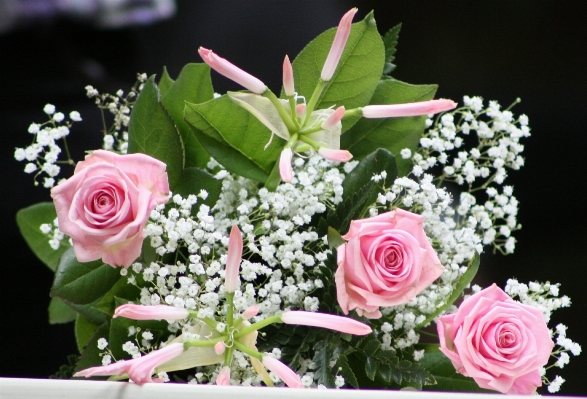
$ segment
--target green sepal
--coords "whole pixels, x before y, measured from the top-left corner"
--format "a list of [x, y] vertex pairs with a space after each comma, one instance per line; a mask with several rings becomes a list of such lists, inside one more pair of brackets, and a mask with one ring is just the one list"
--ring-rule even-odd
[[[371, 11], [362, 21], [353, 24], [345, 48], [332, 78], [327, 82], [315, 108], [320, 109], [344, 105], [346, 109], [358, 108], [367, 105], [376, 88], [382, 73], [385, 56], [384, 46]], [[323, 66], [331, 47], [337, 28], [331, 28], [321, 34], [309, 43], [299, 54], [293, 62], [294, 79], [298, 93], [304, 96], [308, 102], [319, 80]], [[346, 118], [343, 122], [343, 132], [355, 123], [358, 118]]]
[[184, 166], [184, 155], [183, 142], [174, 122], [160, 101], [159, 89], [154, 81], [154, 76], [151, 76], [144, 84], [143, 88], [136, 101], [130, 116], [129, 127], [128, 153], [143, 153], [166, 163], [169, 183], [172, 192], [179, 179]]
[[17, 211], [16, 220], [21, 234], [32, 251], [50, 270], [55, 271], [58, 265], [60, 257], [70, 245], [67, 241], [62, 241], [61, 247], [56, 250], [50, 247], [48, 237], [40, 231], [40, 226], [45, 223], [53, 225], [53, 222], [56, 217], [56, 211], [53, 202], [41, 202]]
[[[362, 159], [380, 147], [386, 149], [396, 156], [399, 176], [404, 176], [409, 172], [412, 166], [411, 158], [404, 160], [400, 155], [401, 149], [408, 148], [413, 152], [417, 150], [420, 139], [424, 131], [426, 116], [416, 116], [412, 117], [388, 118], [369, 119], [365, 118], [360, 119], [352, 128], [341, 137], [341, 147], [350, 151], [355, 159]], [[370, 104], [396, 104], [423, 101], [432, 99], [437, 89], [437, 85], [413, 85], [392, 79], [380, 81], [371, 99]]]
[[183, 120], [184, 112], [185, 102], [198, 103], [202, 103], [211, 100], [214, 96], [214, 92], [210, 75], [210, 67], [205, 64], [188, 63], [183, 67], [178, 77], [164, 93], [160, 86], [164, 81], [163, 77], [159, 85], [161, 90], [161, 102], [172, 118], [181, 136], [185, 152], [185, 167], [195, 167], [204, 168], [209, 160], [210, 156], [200, 144], [186, 122]]
[[339, 247], [341, 245], [345, 244], [346, 242], [338, 231], [332, 227], [329, 226], [327, 235], [330, 248], [335, 249]]

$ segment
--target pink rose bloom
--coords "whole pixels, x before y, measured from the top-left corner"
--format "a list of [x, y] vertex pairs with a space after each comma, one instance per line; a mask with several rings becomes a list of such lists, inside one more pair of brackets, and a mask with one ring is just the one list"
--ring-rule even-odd
[[495, 390], [506, 394], [523, 395], [532, 395], [541, 384], [540, 368], [547, 364], [554, 345], [541, 311], [535, 308], [515, 301], [494, 284], [464, 300], [456, 313], [440, 317], [437, 326], [440, 343], [440, 349], [452, 362], [457, 372], [473, 378], [481, 388]]
[[87, 262], [99, 259], [110, 265], [128, 267], [140, 255], [144, 232], [144, 227], [152, 210], [158, 205], [168, 202], [169, 186], [165, 163], [143, 154], [119, 155], [108, 151], [98, 150], [87, 156], [85, 161], [79, 162], [72, 177], [52, 189], [51, 194], [56, 208], [60, 230], [72, 238], [74, 250], [78, 261]]
[[371, 218], [351, 221], [349, 232], [342, 237], [349, 242], [338, 247], [337, 252], [338, 268], [335, 275], [338, 302], [345, 314], [354, 309], [360, 315], [370, 318], [381, 318], [380, 306], [395, 306], [409, 302], [441, 275], [444, 269], [427, 238], [423, 228], [423, 216], [398, 209]]

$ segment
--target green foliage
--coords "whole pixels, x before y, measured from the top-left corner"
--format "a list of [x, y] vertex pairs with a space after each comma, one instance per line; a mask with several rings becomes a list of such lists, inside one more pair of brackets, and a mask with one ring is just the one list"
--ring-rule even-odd
[[75, 371], [78, 371], [101, 364], [100, 351], [97, 346], [98, 339], [108, 336], [108, 331], [109, 327], [107, 322], [103, 322], [99, 327], [93, 334], [89, 340], [78, 361], [75, 367]]
[[393, 63], [395, 56], [396, 51], [399, 37], [399, 33], [401, 29], [401, 23], [392, 28], [387, 32], [383, 38], [385, 49], [385, 62], [383, 72], [383, 78], [386, 78], [390, 73], [394, 71], [396, 67]]
[[51, 379], [69, 379], [73, 376], [75, 369], [75, 365], [79, 359], [79, 355], [75, 354], [76, 355], [69, 355], [67, 358], [68, 363], [60, 366], [59, 370], [49, 377]]
[[[411, 167], [411, 160], [405, 160], [401, 158], [400, 151], [405, 148], [409, 148], [412, 152], [416, 151], [420, 139], [424, 131], [426, 116], [416, 116], [414, 117], [369, 119], [362, 118], [347, 132], [341, 138], [341, 147], [350, 151], [355, 159], [361, 159], [380, 147], [386, 149], [396, 156], [398, 167], [399, 177], [408, 173]], [[423, 101], [432, 99], [437, 89], [437, 85], [413, 85], [391, 79], [380, 81], [371, 100], [370, 104], [393, 104]]]
[[62, 242], [62, 246], [56, 250], [50, 247], [48, 237], [40, 231], [41, 224], [47, 223], [53, 225], [53, 222], [56, 217], [56, 213], [55, 208], [52, 202], [41, 202], [22, 209], [17, 212], [16, 221], [22, 235], [29, 247], [38, 258], [53, 271], [56, 269], [61, 255], [70, 245]]
[[420, 360], [420, 366], [424, 368], [433, 376], [436, 381], [435, 385], [423, 386], [424, 390], [462, 392], [473, 392], [496, 393], [492, 391], [480, 388], [476, 382], [472, 378], [463, 376], [456, 371], [450, 360], [441, 352], [436, 351], [434, 352], [426, 352], [424, 358]]
[[455, 301], [461, 297], [464, 290], [467, 288], [474, 278], [478, 271], [480, 263], [480, 257], [477, 253], [474, 258], [470, 261], [466, 272], [460, 277], [456, 285], [449, 298], [443, 306], [437, 308], [435, 312], [427, 317], [424, 321], [417, 326], [417, 329], [422, 327], [428, 324], [443, 312], [447, 308], [452, 305]]
[[61, 324], [70, 322], [75, 320], [77, 313], [64, 302], [60, 299], [56, 297], [51, 298], [48, 310], [49, 320], [49, 324]]
[[365, 217], [368, 209], [376, 200], [378, 193], [382, 192], [381, 186], [369, 178], [384, 171], [387, 173], [386, 181], [391, 181], [395, 180], [397, 173], [396, 159], [387, 149], [377, 149], [362, 160], [346, 177], [343, 183], [343, 202], [337, 205], [334, 210], [329, 210], [325, 218], [321, 217], [318, 223], [319, 234], [324, 235], [328, 233], [328, 226], [341, 233], [346, 233], [349, 227], [351, 220], [358, 219]]
[[[210, 67], [205, 64], [199, 64], [191, 63], [184, 66], [176, 80], [169, 86], [169, 80], [165, 78], [166, 69], [159, 85], [161, 90], [161, 102], [172, 118], [181, 136], [185, 149], [185, 167], [195, 167], [204, 168], [209, 160], [210, 156], [199, 143], [187, 124], [183, 118], [185, 102], [200, 103], [213, 99], [214, 91], [212, 85], [210, 74]], [[164, 94], [161, 85], [165, 86], [165, 92]]]
[[262, 182], [266, 181], [279, 157], [285, 141], [278, 137], [274, 137], [267, 149], [264, 148], [271, 139], [271, 132], [253, 115], [226, 96], [201, 104], [186, 103], [184, 114], [186, 122], [193, 127], [198, 140], [211, 156], [228, 170], [239, 175]]
[[96, 331], [101, 326], [99, 324], [87, 319], [80, 315], [78, 315], [75, 322], [75, 336], [78, 349], [80, 354], [82, 353]]
[[173, 121], [160, 101], [159, 90], [152, 76], [144, 83], [144, 87], [137, 99], [130, 117], [129, 130], [128, 153], [144, 153], [166, 163], [170, 187], [172, 191], [180, 178], [184, 163], [184, 152], [181, 137]]
[[211, 174], [204, 170], [193, 167], [186, 167], [183, 171], [179, 181], [174, 190], [174, 194], [179, 194], [184, 198], [191, 194], [197, 195], [202, 190], [206, 190], [209, 196], [204, 200], [198, 197], [198, 201], [192, 208], [192, 214], [196, 214], [203, 203], [213, 208], [220, 195], [222, 185], [222, 181], [214, 178]]
[[[352, 25], [352, 29], [336, 70], [332, 78], [327, 84], [317, 103], [316, 109], [344, 105], [346, 109], [361, 107], [368, 104], [375, 90], [382, 73], [385, 56], [384, 46], [377, 29], [372, 11], [363, 20]], [[320, 78], [321, 71], [330, 49], [337, 29], [333, 28], [322, 33], [307, 45], [299, 54], [293, 62], [294, 78], [298, 93], [310, 99], [315, 88]], [[343, 132], [355, 123], [357, 118], [347, 118], [343, 123]]]

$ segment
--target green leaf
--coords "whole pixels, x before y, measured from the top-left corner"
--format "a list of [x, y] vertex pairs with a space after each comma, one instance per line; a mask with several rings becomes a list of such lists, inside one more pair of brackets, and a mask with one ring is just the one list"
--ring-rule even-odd
[[152, 76], [144, 83], [144, 87], [137, 99], [130, 116], [129, 129], [128, 153], [144, 153], [166, 163], [169, 182], [172, 191], [180, 177], [184, 164], [184, 151], [181, 137], [173, 121], [159, 100], [159, 90], [154, 82], [154, 76]]
[[77, 261], [73, 248], [69, 248], [62, 256], [55, 274], [55, 279], [51, 291], [51, 295], [75, 304], [88, 304], [98, 299], [103, 295], [110, 290], [113, 285], [120, 277], [119, 269], [110, 266], [100, 261], [96, 261], [87, 263], [81, 263]]
[[56, 217], [55, 205], [51, 202], [42, 202], [22, 209], [17, 212], [16, 218], [17, 224], [22, 235], [29, 247], [38, 258], [53, 271], [56, 269], [60, 258], [62, 254], [70, 245], [64, 241], [61, 247], [56, 250], [50, 247], [48, 237], [40, 231], [41, 224], [47, 223], [53, 225], [53, 222]]
[[217, 99], [201, 104], [186, 103], [184, 114], [185, 119], [194, 129], [197, 139], [216, 161], [220, 163], [228, 170], [239, 175], [257, 180], [262, 182], [266, 181], [279, 157], [285, 141], [278, 137], [273, 138], [270, 145], [265, 149], [271, 138], [271, 133], [261, 122], [246, 110], [235, 103], [225, 95]]
[[460, 277], [455, 287], [446, 303], [442, 306], [438, 308], [435, 312], [427, 317], [423, 322], [419, 324], [416, 328], [417, 329], [421, 328], [431, 322], [435, 318], [439, 315], [447, 308], [453, 304], [456, 300], [460, 298], [464, 290], [471, 282], [474, 278], [478, 271], [480, 263], [480, 257], [477, 253], [474, 258], [470, 261], [466, 272]]
[[161, 102], [175, 122], [177, 128], [180, 132], [185, 151], [185, 167], [197, 167], [204, 168], [209, 160], [210, 156], [200, 144], [186, 122], [183, 120], [184, 112], [185, 102], [200, 103], [213, 99], [214, 92], [210, 75], [210, 67], [205, 64], [190, 63], [184, 66], [175, 82], [162, 95]]
[[[357, 192], [358, 190], [366, 185], [365, 181], [371, 182], [371, 177], [375, 175], [380, 175], [384, 170], [387, 174], [385, 181], [390, 185], [396, 178], [398, 174], [397, 163], [396, 165], [397, 158], [388, 150], [380, 148], [371, 153], [362, 159], [360, 163], [346, 176], [343, 182], [343, 198], [347, 198]], [[367, 204], [370, 205], [376, 201], [377, 192], [373, 192], [367, 201]]]
[[97, 344], [98, 339], [103, 338], [108, 338], [108, 333], [109, 327], [107, 322], [104, 322], [94, 333], [91, 338], [88, 342], [77, 363], [74, 371], [79, 371], [91, 367], [96, 366], [101, 364], [101, 358], [100, 354], [102, 351], [98, 349]]
[[77, 313], [66, 304], [60, 299], [55, 297], [51, 298], [48, 310], [50, 324], [61, 324], [70, 322], [76, 320]]
[[376, 374], [378, 370], [379, 365], [378, 360], [372, 357], [368, 357], [366, 360], [365, 365], [365, 372], [367, 376], [370, 380], [374, 380]]
[[204, 170], [197, 168], [190, 167], [183, 170], [181, 177], [175, 189], [174, 194], [180, 194], [184, 199], [191, 194], [198, 195], [202, 189], [208, 193], [208, 197], [205, 200], [198, 197], [198, 201], [192, 208], [192, 214], [196, 214], [201, 204], [206, 204], [212, 208], [216, 203], [220, 195], [222, 185], [222, 181], [214, 178], [211, 174]]
[[170, 76], [165, 66], [164, 65], [162, 75], [158, 85], [160, 92], [161, 96], [165, 96], [168, 91], [172, 86], [174, 82], [174, 81]]
[[423, 390], [446, 391], [455, 391], [476, 392], [495, 393], [495, 392], [480, 388], [476, 382], [472, 378], [466, 377], [456, 372], [456, 371], [450, 360], [441, 352], [425, 353], [424, 358], [419, 361], [420, 365], [430, 372], [436, 380], [436, 385], [423, 386]]
[[[152, 332], [154, 336], [154, 340], [151, 342], [156, 342], [161, 339], [164, 333], [168, 333], [167, 327], [168, 325], [166, 321], [147, 320], [143, 321], [133, 320], [122, 317], [118, 317], [111, 320], [108, 336], [109, 348], [116, 359], [130, 358], [128, 357], [131, 356], [122, 349], [123, 344], [129, 341], [134, 342], [136, 336], [129, 336], [129, 327], [133, 326], [138, 330], [137, 333], [139, 337], [146, 329]], [[125, 301], [119, 302], [117, 303], [120, 304]]]
[[383, 72], [384, 77], [392, 72], [397, 67], [393, 63], [394, 59], [395, 59], [394, 55], [397, 49], [396, 47], [398, 43], [399, 33], [401, 29], [401, 23], [388, 30], [383, 39], [384, 44], [385, 48], [385, 62]]
[[324, 340], [317, 343], [314, 348], [315, 352], [313, 359], [315, 367], [315, 373], [314, 377], [317, 383], [325, 385], [327, 387], [334, 387], [334, 376], [330, 363], [335, 345], [329, 340]]
[[[411, 168], [411, 159], [405, 160], [400, 156], [401, 149], [408, 148], [413, 152], [417, 150], [420, 139], [424, 131], [426, 116], [371, 119], [362, 118], [347, 132], [341, 138], [341, 148], [349, 150], [353, 155], [354, 159], [361, 159], [379, 148], [385, 148], [396, 156], [398, 167], [399, 177], [407, 174]], [[380, 81], [372, 97], [370, 104], [394, 104], [423, 101], [432, 99], [437, 89], [437, 85], [413, 85], [395, 80], [394, 79]]]
[[140, 297], [140, 289], [136, 286], [128, 283], [127, 277], [122, 277], [99, 299], [93, 306], [93, 308], [102, 312], [110, 316], [112, 316], [116, 307], [115, 298], [123, 298], [130, 301], [133, 301]]
[[329, 226], [328, 229], [328, 236], [327, 234], [329, 246], [333, 249], [337, 248], [341, 245], [345, 244], [346, 242], [342, 237], [340, 233], [335, 229]]
[[[377, 30], [375, 20], [371, 11], [363, 20], [352, 25], [352, 29], [336, 70], [331, 80], [327, 82], [324, 90], [317, 104], [316, 109], [344, 105], [347, 110], [367, 105], [376, 88], [382, 73], [385, 56], [384, 47], [381, 37]], [[297, 91], [309, 101], [320, 78], [321, 71], [330, 49], [336, 32], [336, 28], [332, 28], [321, 34], [307, 45], [300, 53], [293, 62], [294, 78]], [[348, 118], [343, 121], [343, 132], [355, 122], [357, 118]]]
[[355, 388], [359, 388], [359, 384], [357, 378], [349, 364], [348, 358], [344, 355], [339, 355], [337, 362], [336, 367], [344, 379], [346, 383]]
[[77, 304], [65, 301], [63, 302], [71, 308], [77, 313], [87, 319], [99, 324], [106, 322], [110, 319], [110, 315], [107, 314], [94, 308], [95, 305], [99, 302], [101, 298], [87, 304]]
[[75, 322], [75, 336], [78, 349], [80, 354], [84, 352], [84, 350], [90, 341], [96, 331], [100, 328], [100, 324], [94, 322], [79, 315], [78, 315]]

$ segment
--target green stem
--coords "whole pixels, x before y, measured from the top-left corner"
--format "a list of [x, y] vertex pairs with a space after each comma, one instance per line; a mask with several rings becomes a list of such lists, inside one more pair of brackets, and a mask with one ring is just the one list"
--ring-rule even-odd
[[294, 123], [291, 116], [288, 114], [279, 98], [268, 88], [262, 95], [270, 100], [278, 112], [281, 118], [288, 129], [290, 134], [298, 131], [298, 129]]
[[250, 356], [258, 359], [262, 361], [263, 356], [260, 352], [256, 351], [237, 341], [234, 341], [234, 346], [240, 351]]
[[218, 342], [226, 340], [226, 336], [220, 336], [215, 338], [207, 340], [191, 340], [183, 342], [184, 348], [185, 351], [191, 347], [211, 347], [218, 343]]
[[302, 126], [304, 126], [308, 121], [311, 114], [314, 110], [321, 95], [323, 90], [325, 87], [327, 82], [324, 81], [320, 78], [306, 108], [306, 112]]
[[324, 147], [324, 146], [317, 142], [313, 140], [306, 136], [300, 136], [300, 141], [302, 141], [308, 144], [313, 147], [316, 151], [318, 151], [320, 147]]
[[229, 328], [233, 327], [234, 319], [233, 320], [234, 314], [234, 292], [226, 292], [226, 301], [228, 305], [227, 313], [226, 316], [226, 320], [227, 328]]
[[362, 108], [353, 108], [355, 109], [351, 109], [345, 110], [345, 112], [342, 119], [344, 119], [350, 117], [358, 116], [361, 117], [362, 115]]
[[281, 322], [281, 315], [274, 315], [244, 328], [234, 334], [235, 343], [240, 338], [246, 335], [272, 324]]

